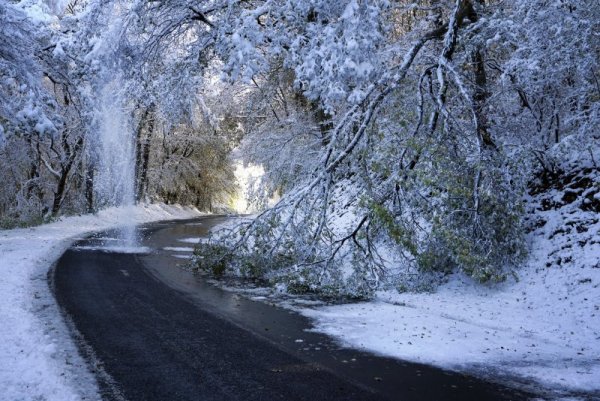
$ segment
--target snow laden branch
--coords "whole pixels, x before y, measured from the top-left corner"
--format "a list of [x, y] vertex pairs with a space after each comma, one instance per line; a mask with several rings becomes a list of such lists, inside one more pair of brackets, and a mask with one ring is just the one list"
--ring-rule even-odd
[[[456, 1], [443, 22], [427, 23], [428, 29], [412, 31], [400, 39], [387, 38], [387, 46], [381, 46], [382, 53], [404, 48], [403, 58], [391, 57], [382, 64], [377, 77], [362, 86], [360, 99], [338, 104], [336, 112], [328, 117], [333, 123], [322, 138], [322, 144], [310, 174], [298, 177], [296, 185], [285, 193], [279, 202], [229, 234], [225, 243], [230, 252], [219, 253], [215, 263], [220, 266], [227, 259], [231, 268], [243, 274], [266, 276], [296, 286], [335, 292], [343, 288], [360, 297], [381, 286], [430, 273], [435, 274], [457, 267], [483, 281], [501, 278], [503, 273], [492, 260], [499, 255], [489, 253], [491, 221], [481, 222], [480, 214], [492, 213], [495, 198], [490, 198], [491, 182], [499, 177], [494, 168], [482, 178], [480, 148], [491, 140], [484, 127], [471, 90], [453, 67], [454, 58], [464, 59], [467, 42], [476, 30], [466, 28], [478, 22], [475, 7], [470, 1]], [[512, 230], [519, 220], [515, 218], [501, 229]], [[407, 105], [417, 103], [417, 112], [410, 112]], [[427, 125], [423, 124], [426, 111], [430, 115]], [[486, 197], [479, 195], [485, 182]], [[471, 112], [471, 125], [465, 117]], [[342, 13], [348, 13], [351, 2]], [[520, 252], [515, 246], [511, 254]], [[473, 147], [473, 141], [482, 145]]]

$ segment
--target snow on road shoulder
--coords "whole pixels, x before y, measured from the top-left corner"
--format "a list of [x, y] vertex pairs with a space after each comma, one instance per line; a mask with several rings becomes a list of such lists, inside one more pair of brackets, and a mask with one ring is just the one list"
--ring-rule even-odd
[[63, 218], [54, 223], [31, 228], [0, 231], [0, 308], [0, 394], [0, 401], [36, 400], [59, 401], [99, 400], [96, 381], [85, 365], [70, 337], [47, 283], [47, 273], [51, 265], [69, 246], [73, 238], [95, 231], [118, 227], [122, 221], [133, 221], [137, 223], [198, 217], [200, 213], [196, 209], [177, 206], [156, 204], [126, 208], [110, 208], [96, 214]]
[[593, 292], [572, 293], [573, 300], [563, 299], [543, 285], [524, 282], [507, 289], [486, 291], [473, 287], [459, 278], [456, 278], [433, 294], [401, 294], [390, 292], [380, 292], [375, 301], [300, 310], [305, 315], [314, 319], [315, 330], [337, 337], [345, 345], [397, 358], [434, 365], [455, 370], [521, 378], [521, 382], [527, 384], [539, 383], [546, 388], [558, 390], [594, 392], [600, 395], [600, 359], [600, 326], [597, 311], [579, 302], [580, 298], [593, 296]]

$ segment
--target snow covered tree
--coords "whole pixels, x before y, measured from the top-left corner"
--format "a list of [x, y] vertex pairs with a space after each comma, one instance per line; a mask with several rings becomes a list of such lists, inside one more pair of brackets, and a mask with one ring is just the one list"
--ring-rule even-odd
[[[240, 143], [244, 161], [262, 165], [266, 172], [262, 194], [280, 193], [282, 200], [217, 245], [236, 255], [227, 267], [231, 272], [269, 277], [297, 288], [364, 295], [381, 286], [404, 286], [438, 278], [455, 270], [481, 281], [505, 279], [525, 253], [522, 222], [526, 186], [540, 174], [555, 175], [565, 159], [593, 158], [597, 151], [600, 89], [598, 76], [600, 5], [593, 1], [543, 0], [507, 1], [459, 0], [315, 0], [95, 1], [70, 3], [60, 22], [61, 30], [31, 29], [16, 6], [2, 5], [0, 37], [16, 36], [12, 47], [0, 46], [3, 100], [0, 109], [3, 149], [17, 148], [1, 167], [13, 185], [0, 197], [4, 211], [19, 202], [14, 192], [54, 214], [66, 203], [73, 207], [94, 204], [87, 196], [95, 170], [94, 115], [99, 109], [94, 97], [115, 76], [119, 78], [120, 102], [137, 141], [137, 197], [213, 205], [213, 190], [222, 186], [221, 201], [232, 190], [228, 152]], [[216, 263], [223, 267], [224, 253], [218, 251]], [[27, 144], [11, 147], [10, 140]]]
[[[598, 56], [591, 33], [595, 28], [597, 6], [591, 3], [577, 6], [563, 2], [487, 3], [475, 1], [396, 2], [351, 1], [343, 2], [270, 2], [240, 6], [233, 28], [215, 21], [223, 34], [217, 46], [230, 78], [259, 79], [278, 63], [290, 71], [297, 93], [324, 110], [332, 122], [322, 142], [304, 146], [300, 138], [311, 135], [310, 111], [304, 110], [276, 129], [276, 109], [260, 123], [268, 146], [249, 141], [252, 157], [276, 168], [270, 174], [282, 174], [276, 153], [295, 140], [295, 151], [317, 153], [303, 166], [291, 169], [297, 174], [280, 202], [246, 227], [229, 245], [256, 264], [268, 267], [258, 271], [276, 280], [301, 280], [310, 288], [347, 288], [353, 282], [359, 292], [413, 272], [460, 270], [479, 280], [502, 280], [524, 253], [521, 222], [522, 196], [534, 170], [520, 167], [540, 154], [535, 142], [560, 142], [576, 132], [566, 126], [586, 126], [588, 144], [598, 95], [593, 85]], [[545, 69], [541, 62], [553, 51], [550, 43], [563, 43], [573, 54]], [[570, 86], [573, 95], [552, 100], [543, 96], [553, 86], [557, 93]], [[527, 125], [537, 117], [540, 133], [532, 136]], [[248, 262], [232, 263], [232, 269], [245, 273]], [[549, 24], [556, 27], [556, 36], [543, 36]], [[272, 98], [265, 102], [264, 112], [272, 108]], [[557, 114], [558, 110], [571, 115], [575, 121]], [[539, 63], [527, 74], [528, 62]], [[574, 29], [562, 36], [562, 26]], [[583, 28], [584, 40], [574, 31]], [[523, 102], [535, 98], [536, 105]], [[575, 73], [581, 66], [586, 73]]]
[[53, 42], [55, 38], [44, 20], [51, 17], [38, 11], [27, 13], [19, 6], [3, 3], [0, 7], [2, 46], [0, 65], [2, 100], [0, 104], [2, 166], [3, 176], [10, 177], [4, 188], [2, 199], [3, 214], [22, 220], [38, 219], [45, 215], [57, 215], [62, 206], [82, 153], [83, 139], [75, 90], [63, 68], [62, 49]]

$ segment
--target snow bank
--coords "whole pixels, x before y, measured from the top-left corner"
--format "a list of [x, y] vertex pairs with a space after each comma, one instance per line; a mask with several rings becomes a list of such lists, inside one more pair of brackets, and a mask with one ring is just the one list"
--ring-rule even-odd
[[148, 205], [129, 208], [110, 208], [96, 214], [64, 218], [54, 223], [32, 228], [0, 231], [0, 293], [2, 297], [0, 304], [0, 400], [6, 401], [33, 400], [62, 401], [99, 400], [97, 385], [94, 378], [79, 355], [47, 284], [47, 273], [50, 266], [68, 247], [73, 239], [89, 232], [118, 227], [121, 221], [150, 222], [154, 221], [197, 217], [201, 214], [195, 209], [176, 206]]

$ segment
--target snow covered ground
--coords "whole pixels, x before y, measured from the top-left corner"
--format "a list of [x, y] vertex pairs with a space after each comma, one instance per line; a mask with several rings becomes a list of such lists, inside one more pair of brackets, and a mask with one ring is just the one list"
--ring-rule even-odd
[[314, 319], [316, 330], [339, 338], [343, 344], [390, 356], [460, 370], [484, 372], [486, 376], [517, 376], [530, 385], [536, 382], [559, 391], [596, 391], [600, 397], [600, 327], [597, 307], [599, 303], [597, 287], [600, 277], [596, 276], [593, 282], [580, 285], [595, 288], [596, 292], [574, 287], [578, 279], [572, 276], [562, 277], [576, 280], [568, 285], [552, 286], [546, 283], [556, 280], [559, 275], [553, 272], [538, 278], [528, 275], [520, 283], [493, 290], [479, 288], [457, 277], [434, 294], [416, 294], [380, 293], [375, 301], [363, 303], [323, 307], [316, 309], [303, 309], [302, 313]]
[[[493, 286], [481, 286], [460, 275], [454, 275], [434, 293], [400, 293], [393, 291], [379, 292], [372, 302], [300, 309], [302, 313], [314, 319], [315, 330], [337, 337], [343, 344], [390, 356], [465, 371], [476, 371], [486, 377], [510, 379], [514, 378], [523, 385], [535, 387], [540, 384], [556, 396], [579, 394], [582, 399], [600, 399], [600, 215], [590, 206], [593, 199], [600, 199], [600, 172], [575, 177], [565, 190], [551, 190], [534, 204], [529, 261], [517, 271], [518, 278]], [[593, 180], [594, 185], [583, 186], [584, 180]], [[578, 193], [569, 197], [569, 187]]]
[[201, 214], [196, 209], [163, 205], [148, 205], [129, 208], [113, 208], [101, 211], [97, 214], [63, 218], [57, 222], [31, 228], [0, 231], [0, 401], [53, 401], [64, 401], [99, 400], [96, 382], [79, 355], [75, 345], [71, 339], [47, 283], [47, 273], [51, 265], [68, 247], [73, 239], [89, 232], [117, 227], [124, 221], [133, 221], [137, 223], [197, 217]]

